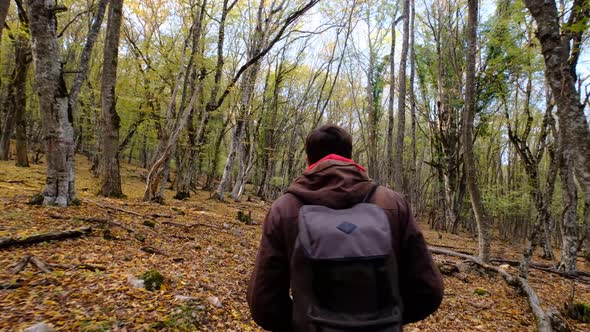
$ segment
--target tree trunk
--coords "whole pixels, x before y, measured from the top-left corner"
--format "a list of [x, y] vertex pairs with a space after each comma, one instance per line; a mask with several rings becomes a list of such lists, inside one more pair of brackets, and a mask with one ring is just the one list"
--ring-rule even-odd
[[[246, 74], [242, 79], [240, 101], [236, 121], [236, 125], [232, 137], [232, 141], [221, 180], [215, 192], [214, 197], [223, 202], [225, 192], [230, 184], [230, 177], [237, 155], [242, 149], [242, 140], [244, 136], [246, 122], [249, 121], [251, 102], [253, 96], [255, 84], [260, 66], [260, 62], [258, 59], [252, 66], [248, 68]], [[269, 26], [264, 24], [263, 10], [265, 6], [265, 0], [261, 0], [259, 4], [255, 33], [250, 41], [250, 50], [248, 56], [249, 60], [254, 59], [265, 47]], [[236, 193], [235, 199], [239, 199], [239, 187], [242, 183], [236, 183], [231, 193]], [[243, 174], [243, 167], [238, 177], [238, 180], [242, 180]], [[242, 160], [238, 159], [241, 164]], [[271, 18], [267, 18], [267, 22]]]
[[[108, 0], [99, 0], [99, 1], [96, 7], [96, 13], [89, 31], [87, 35], [85, 44], [80, 56], [80, 59], [77, 72], [70, 90], [70, 107], [74, 116], [77, 116], [78, 104], [77, 106], [78, 97], [82, 86], [87, 77], [89, 69], [91, 54], [102, 24]], [[112, 46], [113, 41], [110, 41], [110, 46]], [[118, 38], [117, 40], [117, 46], [118, 44]]]
[[214, 145], [213, 156], [213, 162], [209, 171], [207, 175], [207, 180], [204, 189], [209, 190], [213, 189], [213, 183], [216, 177], [217, 171], [221, 156], [220, 155], [222, 142], [225, 135], [226, 129], [229, 124], [230, 119], [228, 115], [228, 118], [224, 122], [222, 127], [217, 137]]
[[389, 68], [390, 72], [389, 98], [388, 105], [388, 118], [387, 141], [387, 180], [389, 185], [392, 185], [394, 180], [394, 170], [393, 161], [394, 157], [393, 144], [394, 112], [395, 90], [395, 53], [396, 31], [396, 23], [397, 10], [392, 19], [391, 34], [392, 42], [391, 40], [390, 59], [390, 64]]
[[0, 0], [0, 42], [2, 39], [2, 33], [5, 23], [5, 22], [8, 12], [11, 0]]
[[468, 0], [467, 46], [465, 93], [464, 125], [463, 130], [464, 159], [467, 184], [467, 188], [469, 193], [472, 207], [475, 217], [477, 225], [479, 245], [479, 258], [484, 262], [489, 262], [490, 254], [489, 221], [487, 213], [482, 202], [478, 186], [474, 152], [473, 149], [473, 138], [474, 116], [476, 108], [475, 71], [476, 67], [477, 45], [478, 0]]
[[[16, 95], [16, 85], [13, 79], [8, 85], [5, 99], [3, 104], [5, 110], [4, 115], [4, 120], [2, 128], [2, 132], [0, 134], [0, 160], [9, 160], [10, 154], [10, 141], [13, 131], [15, 122], [16, 110]], [[17, 69], [15, 68], [12, 73], [12, 78], [16, 79]]]
[[142, 139], [142, 146], [140, 154], [141, 163], [141, 167], [143, 168], [147, 168], [148, 160], [149, 158], [147, 148], [147, 135], [144, 131]]
[[103, 68], [101, 84], [102, 133], [102, 171], [101, 188], [99, 194], [106, 197], [124, 197], [122, 190], [119, 161], [119, 139], [120, 119], [116, 110], [116, 94], [115, 89], [117, 76], [118, 54], [118, 49], [123, 8], [123, 0], [110, 0], [107, 29], [105, 40]]
[[562, 187], [564, 209], [562, 215], [561, 234], [562, 232], [562, 245], [561, 258], [557, 268], [559, 270], [568, 273], [575, 273], [577, 269], [576, 266], [576, 261], [578, 249], [578, 229], [577, 206], [578, 200], [576, 183], [574, 177], [574, 157], [571, 150], [567, 149], [562, 149], [562, 164], [560, 168], [560, 176]]
[[[561, 29], [560, 15], [554, 0], [525, 0], [524, 2], [537, 24], [536, 35], [540, 42], [545, 63], [546, 76], [556, 102], [558, 111], [560, 133], [565, 127], [564, 139], [561, 143], [564, 151], [571, 150], [571, 154], [575, 159], [576, 174], [584, 193], [586, 204], [590, 204], [590, 129], [584, 111], [585, 105], [581, 104], [576, 86], [577, 79], [576, 68], [581, 51], [582, 39], [587, 26], [587, 20], [590, 15], [590, 7], [583, 1], [574, 1], [567, 20], [568, 24], [562, 24], [567, 28]], [[580, 25], [585, 28], [570, 29], [566, 27]]]
[[379, 110], [379, 105], [375, 98], [374, 92], [378, 73], [377, 72], [375, 61], [377, 56], [374, 49], [372, 39], [370, 35], [370, 28], [367, 32], [367, 37], [369, 53], [367, 76], [367, 102], [368, 124], [368, 129], [369, 133], [368, 138], [368, 144], [366, 148], [368, 155], [368, 175], [378, 183], [380, 182], [379, 166], [378, 165], [378, 148], [377, 135], [379, 123], [379, 118], [378, 114]]
[[410, 15], [410, 39], [409, 43], [410, 53], [410, 74], [409, 85], [411, 125], [411, 150], [410, 173], [410, 185], [408, 193], [412, 207], [414, 208], [414, 212], [417, 210], [418, 206], [417, 202], [419, 193], [418, 188], [419, 190], [420, 174], [416, 171], [417, 165], [416, 129], [416, 125], [417, 121], [416, 116], [416, 98], [414, 89], [416, 57], [415, 50], [415, 1], [411, 0]]
[[403, 0], [403, 10], [402, 14], [403, 18], [403, 33], [402, 48], [398, 74], [398, 78], [399, 82], [398, 87], [398, 115], [397, 119], [398, 127], [396, 143], [396, 149], [394, 161], [394, 174], [395, 190], [407, 194], [404, 184], [403, 154], [404, 152], [405, 125], [406, 90], [406, 70], [408, 53], [409, 35], [409, 0]]
[[63, 9], [63, 7], [55, 6], [45, 0], [27, 0], [29, 11], [29, 24], [32, 42], [32, 51], [35, 67], [35, 81], [42, 115], [47, 161], [47, 174], [46, 185], [43, 193], [45, 205], [52, 204], [60, 206], [66, 206], [75, 199], [74, 166], [74, 136], [72, 122], [72, 115], [68, 106], [68, 95], [63, 77], [57, 40], [57, 25], [56, 12]]
[[15, 120], [16, 142], [16, 166], [23, 167], [29, 167], [27, 149], [26, 120], [25, 116], [26, 110], [26, 86], [29, 62], [27, 60], [27, 54], [30, 49], [29, 46], [29, 39], [19, 32], [16, 42], [16, 79], [14, 80], [15, 88]]
[[[203, 83], [202, 81], [203, 77], [196, 81], [194, 76], [190, 75], [193, 71], [193, 65], [198, 53], [204, 51], [199, 45], [201, 40], [204, 23], [205, 9], [207, 1], [203, 0], [200, 4], [200, 11], [195, 14], [191, 28], [192, 34], [192, 47], [188, 65], [185, 71], [185, 57], [184, 55], [189, 44], [189, 38], [186, 39], [183, 50], [183, 55], [173, 90], [171, 99], [166, 116], [166, 129], [161, 139], [153, 159], [146, 181], [146, 189], [144, 193], [144, 200], [147, 201], [163, 202], [163, 195], [164, 183], [167, 179], [169, 172], [169, 168], [170, 158], [173, 154], [179, 137], [186, 125], [193, 112], [197, 99], [201, 92]], [[180, 82], [184, 75], [184, 83], [180, 111], [175, 114], [177, 94], [180, 89]], [[196, 83], [192, 90], [187, 104], [186, 102], [186, 94], [190, 80]]]
[[[177, 171], [177, 192], [175, 196], [176, 199], [185, 199], [190, 197], [190, 193], [195, 172], [196, 165], [199, 158], [200, 149], [197, 140], [201, 135], [199, 131], [204, 130], [204, 118], [206, 115], [206, 107], [199, 106], [201, 110], [200, 112], [201, 120], [199, 127], [195, 132], [193, 117], [194, 117], [194, 113], [191, 117], [187, 126], [188, 132], [188, 139], [189, 151], [185, 159], [184, 168], [181, 172], [179, 168]], [[202, 105], [203, 94], [201, 90], [200, 98]]]

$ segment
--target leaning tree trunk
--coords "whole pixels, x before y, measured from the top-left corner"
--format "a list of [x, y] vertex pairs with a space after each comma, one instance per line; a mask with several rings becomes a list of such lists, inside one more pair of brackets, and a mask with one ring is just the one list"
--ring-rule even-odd
[[57, 25], [56, 12], [65, 9], [43, 0], [27, 0], [29, 11], [29, 24], [32, 43], [32, 52], [34, 61], [36, 90], [39, 96], [40, 109], [42, 110], [42, 121], [44, 132], [47, 163], [47, 173], [46, 184], [43, 194], [44, 198], [43, 205], [54, 204], [60, 206], [66, 206], [75, 200], [74, 165], [74, 135], [72, 123], [72, 115], [68, 106], [68, 95], [64, 82], [56, 31]]
[[405, 130], [406, 86], [406, 71], [409, 43], [409, 0], [404, 0], [402, 13], [403, 19], [403, 33], [402, 48], [398, 74], [398, 109], [396, 147], [394, 162], [394, 175], [395, 189], [407, 195], [406, 189], [404, 186], [403, 161]]
[[16, 78], [14, 82], [15, 86], [15, 105], [15, 122], [16, 144], [16, 166], [21, 167], [29, 167], [27, 149], [26, 122], [25, 114], [26, 110], [26, 87], [28, 68], [27, 54], [29, 50], [29, 39], [19, 32], [16, 42]]
[[117, 74], [118, 56], [118, 49], [123, 7], [123, 0], [110, 0], [107, 30], [105, 41], [103, 68], [101, 86], [102, 130], [102, 183], [99, 195], [107, 197], [123, 197], [121, 183], [119, 160], [119, 137], [120, 119], [116, 110], [116, 97], [115, 90]]
[[77, 103], [79, 94], [82, 86], [87, 77], [90, 65], [90, 60], [94, 46], [102, 24], [106, 7], [108, 0], [100, 0], [96, 7], [96, 13], [89, 31], [87, 35], [85, 44], [80, 56], [80, 59], [78, 69], [70, 90], [70, 99], [69, 101], [72, 112], [76, 117], [77, 113]]
[[488, 262], [490, 258], [490, 243], [488, 221], [488, 217], [483, 204], [478, 186], [473, 147], [473, 138], [474, 116], [476, 107], [475, 84], [475, 70], [477, 50], [477, 31], [478, 9], [478, 0], [468, 0], [467, 46], [466, 72], [465, 89], [465, 104], [463, 134], [464, 156], [465, 169], [467, 180], [467, 187], [470, 197], [472, 207], [475, 217], [478, 231], [479, 249], [479, 258], [484, 262]]

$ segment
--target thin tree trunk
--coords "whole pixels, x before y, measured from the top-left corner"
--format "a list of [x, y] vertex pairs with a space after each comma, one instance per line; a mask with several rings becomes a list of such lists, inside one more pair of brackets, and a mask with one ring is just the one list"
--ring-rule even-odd
[[[2, 132], [0, 134], [0, 160], [9, 160], [10, 154], [10, 141], [14, 128], [16, 112], [16, 95], [16, 84], [12, 79], [7, 88], [6, 97], [4, 101], [4, 107], [5, 111], [4, 116], [4, 120], [2, 128]], [[11, 76], [15, 79], [17, 74], [17, 69], [15, 68]]]
[[32, 42], [32, 52], [35, 65], [35, 75], [36, 87], [42, 112], [47, 162], [47, 174], [46, 185], [43, 193], [45, 205], [52, 204], [60, 206], [66, 206], [75, 200], [74, 161], [74, 136], [72, 122], [72, 115], [68, 107], [68, 95], [65, 85], [60, 60], [60, 54], [57, 39], [57, 21], [55, 13], [65, 9], [43, 0], [27, 0], [29, 11], [29, 24]]
[[394, 174], [395, 190], [403, 193], [407, 195], [406, 189], [404, 185], [404, 174], [403, 159], [404, 149], [405, 127], [406, 87], [406, 71], [409, 43], [409, 0], [403, 0], [403, 8], [402, 12], [403, 20], [403, 33], [402, 48], [398, 74], [398, 114], [397, 118], [398, 128], [396, 142], [396, 148], [394, 160]]
[[116, 110], [116, 94], [115, 90], [117, 77], [118, 53], [118, 48], [120, 37], [120, 32], [123, 10], [123, 0], [110, 0], [109, 9], [107, 31], [105, 39], [103, 68], [101, 86], [102, 131], [102, 185], [99, 194], [106, 197], [123, 197], [121, 182], [119, 159], [119, 139], [120, 119]]
[[562, 215], [561, 225], [562, 241], [562, 245], [561, 258], [557, 268], [559, 270], [568, 273], [576, 273], [576, 269], [578, 246], [578, 229], [577, 206], [578, 204], [577, 189], [574, 177], [574, 157], [569, 149], [562, 149], [563, 153], [562, 158], [562, 164], [560, 168], [560, 176], [562, 187], [564, 209]]
[[78, 107], [77, 103], [79, 94], [82, 86], [87, 77], [90, 65], [90, 60], [94, 46], [102, 24], [108, 0], [100, 0], [96, 6], [96, 13], [94, 17], [89, 31], [87, 35], [85, 44], [80, 56], [80, 59], [77, 72], [70, 90], [70, 100], [69, 98], [70, 107], [74, 116], [77, 116], [78, 111]]
[[131, 143], [129, 152], [127, 158], [127, 163], [130, 164], [132, 163], [133, 155], [135, 149], [136, 143], [136, 139], [133, 139]]
[[[240, 78], [244, 72], [247, 76], [242, 78], [242, 85], [240, 103], [237, 121], [222, 178], [214, 194], [215, 199], [223, 201], [225, 192], [230, 182], [232, 168], [237, 154], [240, 150], [241, 140], [243, 136], [245, 122], [249, 116], [249, 110], [253, 88], [260, 65], [260, 61], [284, 35], [287, 29], [300, 17], [317, 4], [320, 0], [309, 0], [292, 13], [286, 18], [280, 21], [280, 25], [274, 25], [274, 16], [281, 12], [277, 10], [272, 10], [268, 15], [264, 16], [265, 0], [261, 0], [259, 5], [255, 31], [251, 41], [251, 46], [247, 62], [242, 65], [224, 91], [215, 106], [219, 107]], [[278, 31], [271, 38], [270, 32]]]
[[26, 121], [25, 115], [26, 111], [26, 86], [29, 62], [27, 60], [27, 54], [30, 49], [29, 46], [29, 39], [19, 32], [16, 42], [16, 78], [14, 82], [15, 86], [15, 121], [16, 143], [16, 166], [23, 167], [29, 167], [27, 148]]
[[213, 162], [209, 171], [207, 175], [207, 179], [206, 184], [204, 188], [207, 190], [211, 190], [213, 187], [213, 183], [215, 180], [218, 166], [220, 161], [221, 145], [226, 133], [226, 129], [230, 122], [230, 118], [229, 115], [225, 121], [224, 121], [219, 133], [214, 144], [213, 157]]
[[[236, 158], [242, 149], [242, 140], [244, 136], [246, 122], [249, 121], [251, 101], [253, 96], [255, 84], [260, 67], [260, 62], [258, 59], [252, 66], [248, 68], [246, 73], [242, 80], [240, 103], [236, 120], [236, 125], [233, 134], [229, 153], [226, 161], [222, 178], [215, 192], [215, 198], [221, 201], [224, 201], [224, 195], [230, 183], [230, 177]], [[254, 59], [262, 50], [265, 47], [269, 26], [264, 24], [264, 20], [263, 13], [265, 5], [265, 0], [261, 0], [259, 4], [255, 33], [252, 37], [248, 59]], [[232, 191], [235, 200], [239, 199], [239, 188], [243, 175], [243, 167], [238, 175], [238, 180]], [[242, 163], [242, 159], [238, 159], [238, 163]], [[267, 22], [271, 18], [267, 18]]]
[[478, 0], [468, 0], [467, 46], [466, 72], [465, 89], [465, 102], [463, 134], [464, 156], [465, 169], [467, 180], [467, 186], [471, 202], [477, 225], [479, 245], [479, 258], [484, 262], [489, 262], [490, 256], [489, 218], [482, 202], [478, 186], [474, 152], [473, 149], [473, 136], [474, 116], [476, 109], [475, 73], [477, 50]]
[[411, 151], [410, 174], [410, 181], [409, 196], [412, 207], [416, 210], [418, 206], [416, 203], [418, 195], [418, 191], [420, 179], [420, 174], [416, 171], [417, 165], [416, 129], [416, 101], [414, 88], [416, 55], [415, 52], [415, 0], [411, 0], [410, 15], [410, 63], [410, 74], [409, 85], [411, 125]]
[[[21, 2], [17, 0], [17, 9], [19, 21], [19, 29], [12, 36], [12, 42], [14, 49], [15, 64], [10, 77], [6, 91], [6, 98], [4, 102], [5, 110], [5, 119], [0, 136], [0, 160], [8, 160], [10, 156], [10, 141], [17, 122], [22, 123], [24, 120], [24, 113], [26, 110], [26, 97], [25, 93], [28, 64], [27, 55], [29, 51], [29, 44], [27, 30], [27, 15]], [[0, 3], [0, 23], [3, 27], [5, 20], [8, 9], [9, 2], [4, 3]], [[18, 147], [22, 151], [22, 141], [18, 140]], [[26, 152], [26, 139], [25, 141], [25, 154]], [[20, 162], [17, 158], [17, 166]], [[2, 28], [0, 26], [0, 35]], [[24, 165], [29, 163], [25, 161]], [[2, 13], [5, 8], [6, 12]]]
[[[166, 116], [166, 129], [161, 139], [148, 174], [146, 182], [146, 189], [144, 195], [144, 201], [164, 202], [163, 194], [164, 184], [169, 173], [169, 167], [170, 159], [174, 152], [179, 136], [184, 129], [194, 109], [197, 99], [201, 92], [203, 76], [192, 89], [191, 95], [186, 104], [186, 94], [193, 70], [192, 68], [198, 52], [204, 50], [199, 46], [202, 36], [204, 25], [205, 8], [208, 1], [204, 0], [199, 5], [200, 11], [196, 13], [191, 27], [192, 37], [192, 47], [188, 67], [184, 70], [185, 57], [184, 53], [188, 47], [190, 38], [186, 39], [183, 50], [183, 55], [181, 63]], [[184, 75], [184, 83], [180, 110], [173, 120], [173, 116], [176, 110], [176, 101], [178, 92], [180, 89], [180, 82]]]
[[149, 159], [148, 155], [147, 146], [147, 135], [144, 131], [142, 141], [141, 158], [140, 156], [141, 162], [141, 167], [143, 168], [147, 168], [148, 159]]
[[387, 145], [387, 180], [389, 185], [392, 185], [394, 181], [394, 170], [393, 161], [394, 157], [393, 144], [394, 118], [395, 85], [395, 54], [396, 32], [396, 22], [397, 10], [392, 19], [391, 34], [392, 42], [391, 40], [390, 59], [390, 81], [389, 90], [388, 113]]

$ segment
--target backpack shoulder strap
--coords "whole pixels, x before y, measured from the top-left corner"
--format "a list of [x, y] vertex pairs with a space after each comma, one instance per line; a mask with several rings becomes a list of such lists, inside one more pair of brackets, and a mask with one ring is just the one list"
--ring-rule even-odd
[[364, 197], [361, 203], [369, 203], [373, 196], [376, 191], [380, 185], [374, 182], [370, 189]]

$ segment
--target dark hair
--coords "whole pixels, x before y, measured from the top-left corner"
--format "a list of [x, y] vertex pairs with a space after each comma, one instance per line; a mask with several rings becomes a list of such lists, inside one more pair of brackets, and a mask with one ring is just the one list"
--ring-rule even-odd
[[352, 136], [345, 130], [339, 126], [331, 125], [325, 125], [320, 127], [319, 127], [310, 132], [306, 139], [305, 146], [305, 150], [310, 164], [315, 163], [330, 154], [336, 154], [346, 158], [352, 158]]

